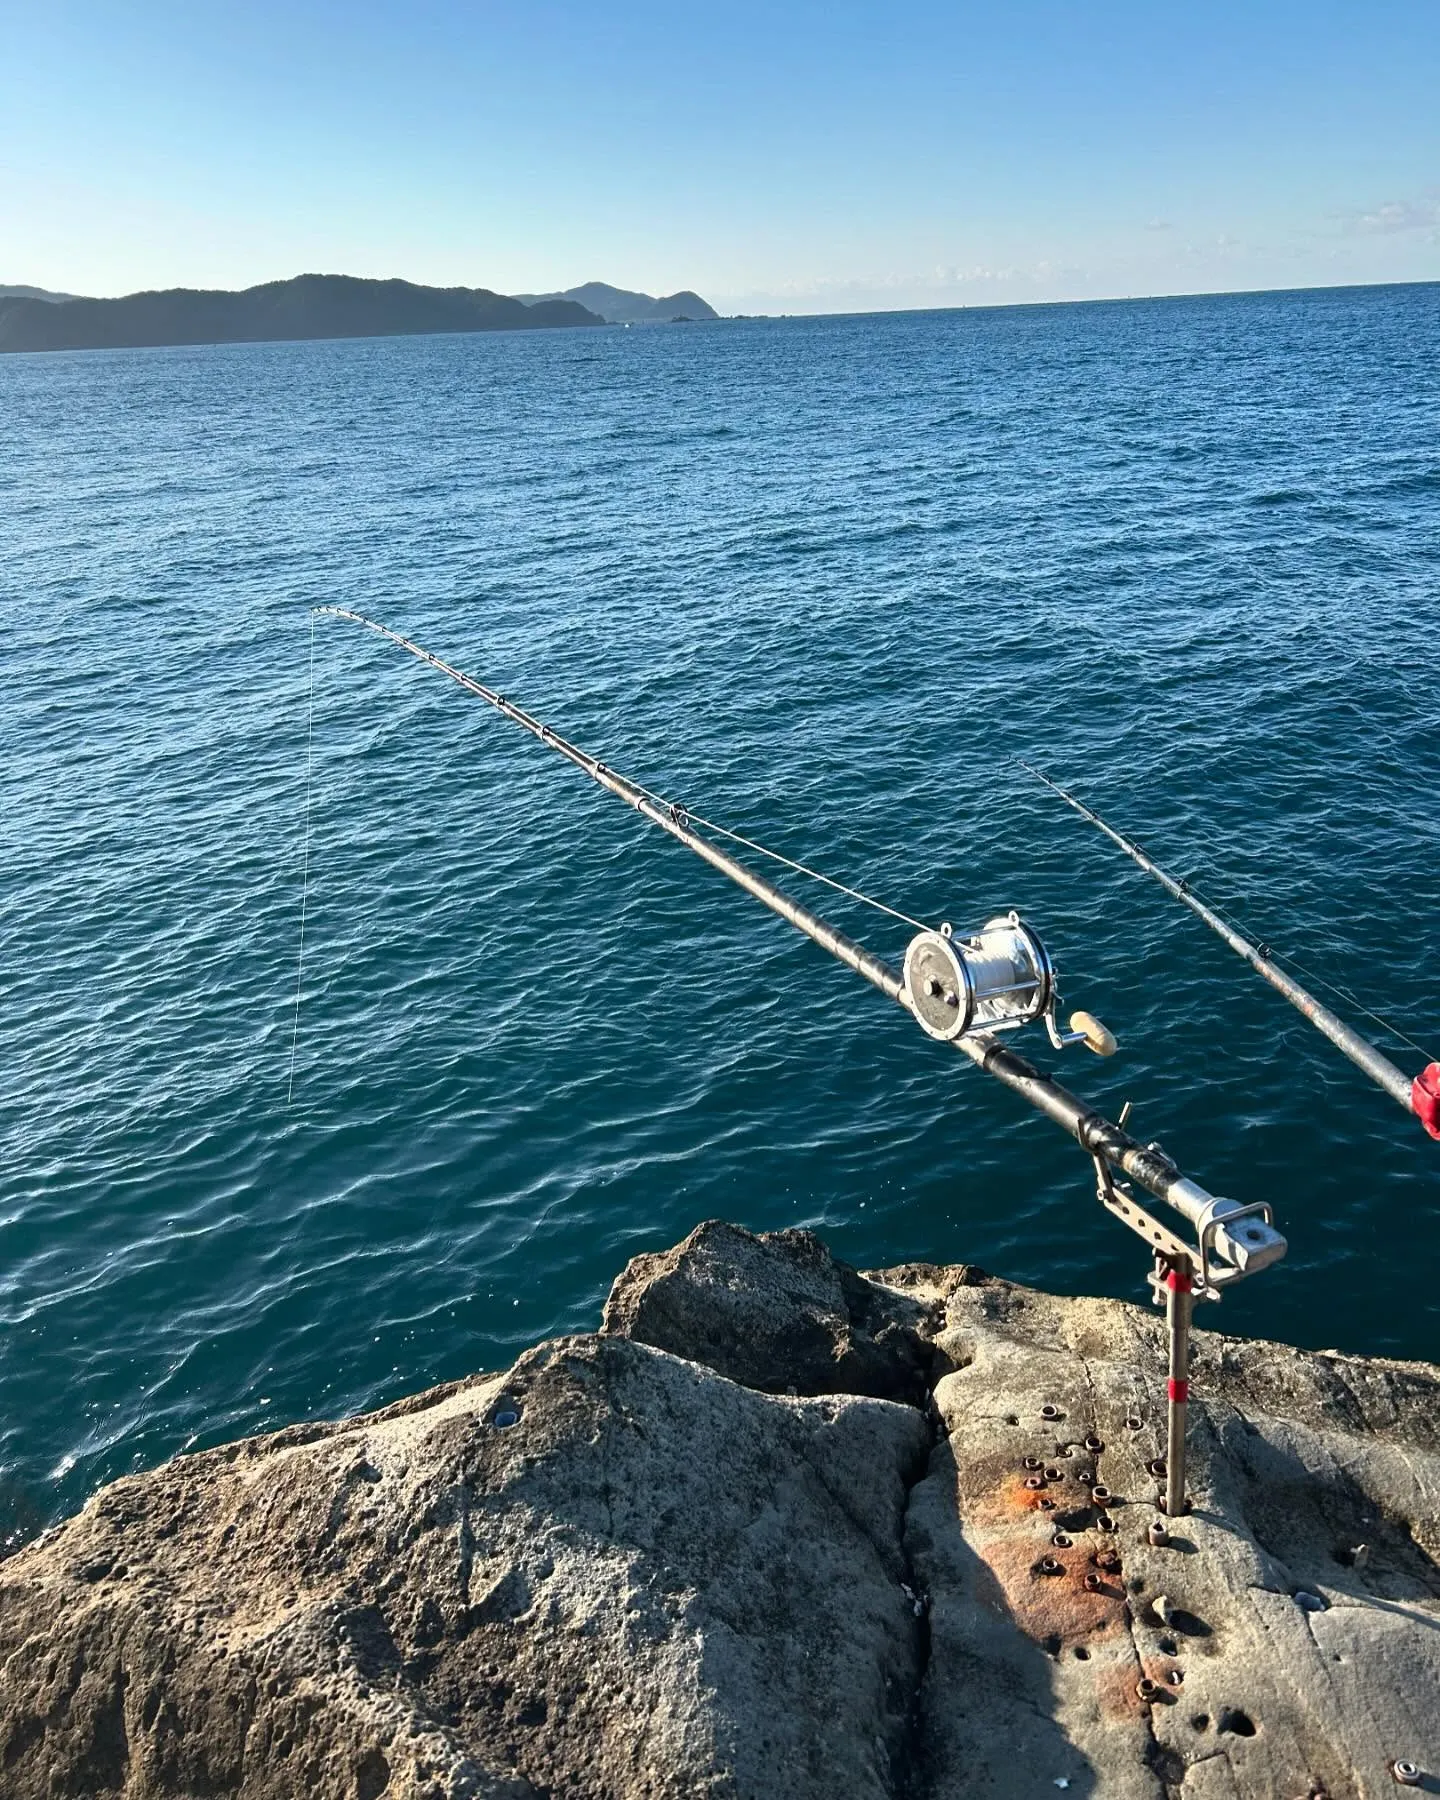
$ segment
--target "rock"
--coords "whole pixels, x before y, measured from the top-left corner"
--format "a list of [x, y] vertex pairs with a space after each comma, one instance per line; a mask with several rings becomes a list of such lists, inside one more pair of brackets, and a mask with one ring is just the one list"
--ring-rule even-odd
[[[941, 1319], [946, 1279], [937, 1271], [925, 1271], [937, 1284], [921, 1298], [866, 1279], [834, 1258], [815, 1234], [799, 1229], [755, 1236], [735, 1226], [713, 1221], [701, 1225], [672, 1251], [635, 1258], [615, 1282], [605, 1308], [601, 1332], [651, 1344], [710, 1367], [733, 1380], [766, 1392], [816, 1394], [849, 1392], [924, 1404], [928, 1398], [933, 1336]], [[951, 1285], [973, 1273], [964, 1269], [947, 1274]]]
[[[1164, 1453], [1163, 1329], [1156, 1315], [1118, 1302], [1058, 1299], [995, 1281], [949, 1292], [936, 1349], [951, 1369], [934, 1390], [945, 1433], [907, 1509], [907, 1554], [931, 1597], [931, 1650], [921, 1700], [921, 1759], [930, 1798], [1038, 1792], [1061, 1777], [1075, 1790], [1106, 1796], [1348, 1796], [1392, 1794], [1391, 1759], [1407, 1758], [1440, 1775], [1440, 1370], [1423, 1365], [1318, 1356], [1278, 1345], [1197, 1334], [1188, 1479], [1192, 1511], [1170, 1522], [1167, 1545], [1149, 1543], [1156, 1485], [1145, 1464]], [[1039, 1491], [1023, 1486], [1027, 1455], [1056, 1472]], [[1102, 1512], [1088, 1500], [1093, 1477], [1113, 1491]], [[1373, 1550], [1356, 1568], [1352, 1546], [1365, 1540]], [[1047, 1554], [1061, 1572], [1038, 1572]]]
[[9, 1800], [220, 1795], [425, 1800], [932, 1800], [1070, 1792], [1127, 1799], [1391, 1795], [1394, 1764], [1415, 1763], [1422, 1791], [1440, 1771], [1440, 1369], [1197, 1334], [1189, 1511], [1155, 1544], [1152, 1461], [1164, 1445], [1162, 1330], [1152, 1313], [1111, 1301], [1054, 1299], [959, 1266], [856, 1273], [805, 1232], [758, 1236], [710, 1223], [665, 1255], [636, 1259], [615, 1284], [601, 1333], [539, 1345], [503, 1375], [457, 1383], [346, 1424], [298, 1426], [119, 1481], [0, 1568], [0, 1794]]
[[642, 1344], [582, 1336], [540, 1346], [500, 1377], [462, 1384], [343, 1426], [301, 1428], [185, 1459], [105, 1488], [78, 1516], [0, 1567], [0, 1788], [7, 1800], [67, 1796], [467, 1796], [511, 1800], [537, 1796], [890, 1795], [904, 1758], [920, 1650], [899, 1543], [906, 1479], [922, 1467], [930, 1433], [916, 1410], [866, 1398], [783, 1400], [753, 1392]]

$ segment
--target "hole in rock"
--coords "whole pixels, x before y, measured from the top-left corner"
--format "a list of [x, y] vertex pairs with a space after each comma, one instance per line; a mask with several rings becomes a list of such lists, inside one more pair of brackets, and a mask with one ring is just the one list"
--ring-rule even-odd
[[1198, 1732], [1204, 1732], [1208, 1727], [1210, 1722], [1209, 1715], [1202, 1712], [1192, 1716], [1190, 1722], [1192, 1729]]
[[380, 1751], [372, 1749], [363, 1756], [355, 1771], [356, 1783], [355, 1791], [359, 1800], [379, 1800], [390, 1780], [390, 1770], [387, 1760]]
[[1249, 1737], [1256, 1735], [1256, 1726], [1249, 1716], [1241, 1709], [1229, 1709], [1221, 1717], [1218, 1728], [1220, 1732]]
[[1084, 1646], [1077, 1646], [1074, 1651], [1075, 1659], [1082, 1661], [1089, 1660], [1090, 1652]]
[[1166, 1636], [1159, 1639], [1158, 1647], [1163, 1655], [1174, 1656], [1178, 1654], [1176, 1641], [1171, 1637]]

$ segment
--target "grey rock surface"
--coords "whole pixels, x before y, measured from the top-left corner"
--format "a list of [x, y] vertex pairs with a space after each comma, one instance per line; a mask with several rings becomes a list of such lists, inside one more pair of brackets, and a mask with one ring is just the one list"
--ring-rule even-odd
[[[1187, 1516], [1167, 1523], [1171, 1542], [1152, 1546], [1147, 1528], [1161, 1517], [1151, 1462], [1165, 1453], [1163, 1333], [1158, 1316], [1113, 1301], [1065, 1300], [995, 1281], [949, 1289], [936, 1358], [949, 1369], [934, 1388], [943, 1431], [907, 1509], [906, 1551], [931, 1600], [931, 1647], [921, 1700], [926, 1793], [935, 1798], [1065, 1792], [1103, 1796], [1376, 1796], [1394, 1793], [1393, 1761], [1415, 1761], [1440, 1792], [1440, 1370], [1428, 1365], [1348, 1358], [1202, 1333], [1195, 1340]], [[1028, 1488], [1026, 1458], [1037, 1459], [1043, 1488]]]
[[900, 1530], [907, 1476], [922, 1466], [929, 1433], [916, 1410], [866, 1398], [796, 1399], [765, 1397], [643, 1344], [581, 1336], [538, 1347], [501, 1377], [467, 1383], [338, 1427], [303, 1427], [190, 1458], [105, 1488], [79, 1516], [0, 1567], [0, 1790], [6, 1797], [105, 1795], [659, 1796], [892, 1793], [918, 1673], [919, 1630], [904, 1591]]
[[636, 1260], [615, 1284], [601, 1333], [544, 1343], [499, 1376], [473, 1378], [340, 1425], [300, 1425], [122, 1480], [0, 1567], [0, 1795], [6, 1800], [217, 1795], [451, 1799], [947, 1800], [962, 1795], [1370, 1796], [1395, 1793], [1394, 1758], [1418, 1764], [1422, 1791], [1440, 1791], [1440, 1369], [1197, 1335], [1191, 1509], [1164, 1547], [1148, 1543], [1164, 1413], [1159, 1321], [1120, 1302], [1054, 1299], [959, 1266], [855, 1273], [807, 1233], [751, 1234], [712, 1223], [666, 1254]]
[[605, 1308], [601, 1331], [672, 1350], [739, 1383], [768, 1392], [857, 1393], [924, 1405], [928, 1398], [933, 1336], [943, 1322], [943, 1304], [928, 1290], [924, 1299], [866, 1280], [834, 1258], [813, 1232], [787, 1231], [757, 1236], [732, 1225], [708, 1221], [672, 1251], [635, 1258], [615, 1282]]

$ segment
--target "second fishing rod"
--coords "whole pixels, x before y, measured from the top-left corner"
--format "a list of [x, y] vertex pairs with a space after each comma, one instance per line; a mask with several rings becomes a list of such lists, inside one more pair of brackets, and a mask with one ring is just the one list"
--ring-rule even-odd
[[1189, 909], [1402, 1109], [1416, 1117], [1429, 1136], [1440, 1141], [1440, 1061], [1432, 1061], [1413, 1077], [1405, 1074], [1382, 1052], [1274, 961], [1265, 948], [1250, 941], [1180, 880], [1152, 860], [1135, 842], [1118, 831], [1082, 800], [1032, 765], [1024, 762], [1023, 767], [1108, 838], [1173, 897]]

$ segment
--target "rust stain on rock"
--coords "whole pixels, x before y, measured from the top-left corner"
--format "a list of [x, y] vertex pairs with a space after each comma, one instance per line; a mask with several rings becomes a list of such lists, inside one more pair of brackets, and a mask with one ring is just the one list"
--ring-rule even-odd
[[1041, 1505], [1047, 1497], [1046, 1491], [1027, 1488], [1025, 1472], [1015, 1471], [1004, 1476], [999, 1485], [989, 1496], [979, 1498], [970, 1508], [972, 1518], [978, 1523], [995, 1523], [1049, 1510]]
[[1138, 1719], [1150, 1710], [1135, 1691], [1141, 1675], [1137, 1663], [1130, 1658], [1097, 1671], [1095, 1682], [1095, 1694], [1098, 1707], [1106, 1716]]
[[[1026, 1533], [977, 1543], [974, 1548], [991, 1569], [1020, 1628], [1038, 1642], [1058, 1635], [1064, 1644], [1090, 1640], [1108, 1626], [1124, 1623], [1124, 1600], [1118, 1588], [1108, 1584], [1105, 1592], [1090, 1592], [1084, 1588], [1084, 1574], [1092, 1572], [1085, 1547], [1055, 1548]], [[1061, 1566], [1060, 1574], [1037, 1574], [1037, 1563], [1047, 1555]]]

